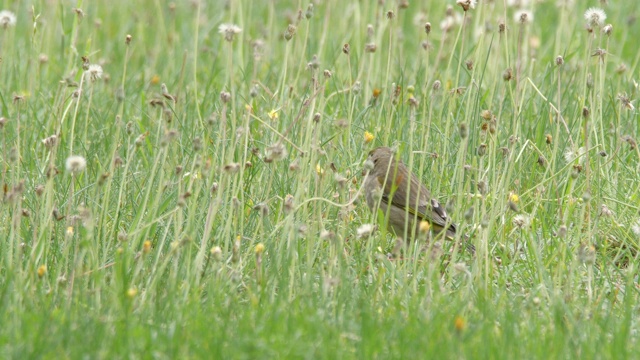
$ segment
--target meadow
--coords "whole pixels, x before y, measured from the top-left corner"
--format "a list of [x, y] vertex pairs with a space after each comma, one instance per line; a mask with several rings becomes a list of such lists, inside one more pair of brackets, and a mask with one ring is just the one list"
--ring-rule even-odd
[[[7, 0], [0, 3], [0, 350], [2, 358], [368, 358], [630, 358], [639, 352], [640, 151], [637, 145], [638, 127], [639, 3], [632, 0], [579, 0], [315, 1]], [[426, 237], [412, 242], [398, 241], [367, 207], [361, 190], [367, 153], [377, 146], [391, 146], [447, 209], [459, 228], [458, 242]], [[466, 236], [475, 247], [475, 254], [458, 245]]]

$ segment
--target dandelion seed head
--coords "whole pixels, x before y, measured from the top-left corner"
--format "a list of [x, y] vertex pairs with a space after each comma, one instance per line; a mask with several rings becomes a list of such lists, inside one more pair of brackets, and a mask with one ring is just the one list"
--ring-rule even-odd
[[581, 157], [581, 163], [583, 160], [582, 155], [586, 154], [586, 149], [583, 147], [581, 147], [576, 150], [575, 150], [571, 148], [567, 148], [564, 153], [564, 157], [566, 162], [572, 162], [577, 159]]
[[368, 237], [372, 234], [375, 229], [374, 225], [370, 224], [362, 224], [356, 231], [358, 239], [359, 238], [363, 238]]
[[219, 25], [218, 30], [219, 33], [224, 35], [225, 40], [229, 42], [233, 41], [234, 37], [238, 34], [242, 32], [242, 28], [234, 24], [231, 24], [226, 23]]
[[268, 163], [279, 161], [283, 159], [287, 156], [287, 151], [285, 147], [282, 143], [276, 143], [266, 148], [264, 161]]
[[528, 228], [531, 224], [531, 220], [529, 216], [524, 214], [517, 214], [512, 220], [512, 222], [514, 226], [520, 229]]
[[6, 10], [2, 10], [1, 12], [0, 10], [0, 26], [6, 29], [6, 28], [15, 26], [16, 22], [16, 17], [14, 13], [10, 11]]
[[514, 17], [515, 21], [524, 24], [529, 23], [533, 21], [533, 15], [530, 11], [524, 10], [520, 10], [515, 12]]
[[589, 28], [599, 27], [603, 26], [606, 19], [606, 13], [602, 9], [593, 7], [587, 10], [584, 14], [585, 19]]
[[103, 70], [101, 66], [96, 64], [91, 64], [86, 71], [86, 73], [89, 77], [92, 82], [94, 82], [102, 78], [103, 74]]
[[85, 158], [81, 156], [74, 155], [67, 157], [65, 164], [66, 170], [74, 175], [79, 173], [85, 170], [87, 164]]

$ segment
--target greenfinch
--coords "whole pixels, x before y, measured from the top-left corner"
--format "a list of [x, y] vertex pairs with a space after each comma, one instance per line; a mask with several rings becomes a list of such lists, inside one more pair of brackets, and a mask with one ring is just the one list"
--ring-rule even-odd
[[379, 147], [369, 152], [365, 166], [369, 171], [365, 179], [364, 188], [367, 204], [373, 213], [379, 209], [387, 220], [387, 225], [394, 231], [397, 236], [410, 239], [416, 238], [420, 231], [426, 232], [432, 229], [437, 237], [443, 234], [447, 238], [453, 239], [456, 235], [456, 226], [447, 215], [445, 210], [422, 183], [393, 152], [389, 147]]

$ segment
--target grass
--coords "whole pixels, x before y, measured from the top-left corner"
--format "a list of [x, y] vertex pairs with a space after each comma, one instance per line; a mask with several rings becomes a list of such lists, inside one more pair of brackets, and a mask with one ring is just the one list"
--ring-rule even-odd
[[[107, 2], [4, 1], [4, 8], [16, 14], [16, 22], [0, 28], [0, 168], [3, 193], [0, 205], [0, 348], [5, 358], [521, 358], [628, 358], [639, 350], [637, 330], [639, 300], [637, 263], [640, 237], [636, 94], [639, 57], [633, 37], [638, 31], [636, 2], [540, 1], [519, 7], [510, 1], [484, 1], [465, 12], [453, 2], [345, 2], [329, 0], [314, 4], [286, 1], [174, 2], [140, 0]], [[446, 241], [400, 243], [382, 228], [369, 236], [357, 237], [359, 227], [377, 222], [360, 196], [363, 164], [369, 149], [391, 145], [449, 210], [449, 214], [477, 248], [475, 256]], [[601, 6], [608, 18], [589, 32], [583, 15], [590, 6]], [[218, 33], [220, 24], [237, 24], [241, 32]], [[517, 12], [529, 10], [524, 22]]]

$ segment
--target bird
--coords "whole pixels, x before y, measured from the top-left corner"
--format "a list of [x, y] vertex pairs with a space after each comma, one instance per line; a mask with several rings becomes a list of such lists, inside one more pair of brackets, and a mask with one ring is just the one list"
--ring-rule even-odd
[[[417, 237], [420, 229], [433, 229], [436, 236], [443, 236], [449, 239], [455, 239], [457, 231], [456, 226], [448, 216], [444, 208], [431, 194], [416, 175], [396, 156], [391, 148], [382, 146], [370, 151], [365, 166], [370, 169], [364, 181], [364, 188], [367, 206], [375, 213], [378, 208], [387, 220], [387, 226], [391, 228], [397, 236], [406, 237], [410, 240]], [[428, 222], [429, 226], [420, 225], [424, 221]]]

